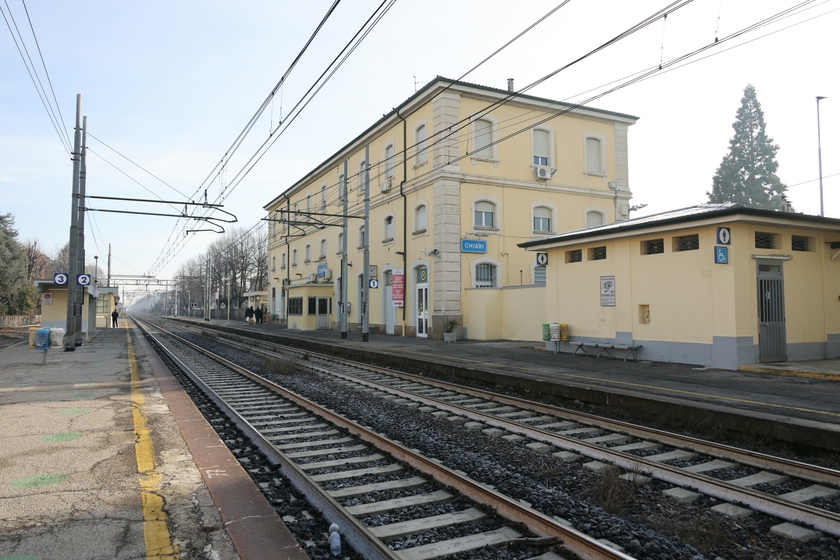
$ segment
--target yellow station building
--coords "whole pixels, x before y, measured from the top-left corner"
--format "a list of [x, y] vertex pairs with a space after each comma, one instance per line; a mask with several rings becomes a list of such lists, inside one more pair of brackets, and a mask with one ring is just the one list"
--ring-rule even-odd
[[[337, 329], [341, 310], [346, 310], [350, 330], [359, 330], [366, 307], [371, 330], [405, 336], [441, 338], [448, 322], [457, 321], [459, 336], [477, 340], [502, 339], [541, 340], [546, 314], [546, 268], [518, 244], [561, 232], [626, 220], [629, 214], [628, 129], [638, 119], [633, 116], [514, 93], [512, 81], [504, 90], [440, 78], [436, 78], [264, 206], [269, 224], [269, 314], [295, 329]], [[344, 237], [347, 245], [347, 301], [340, 302]], [[345, 234], [342, 225], [346, 200], [348, 223]], [[369, 212], [365, 229], [366, 189]], [[365, 275], [365, 248], [369, 256]]]
[[546, 348], [569, 352], [586, 349], [582, 344], [614, 344], [622, 348], [639, 346], [635, 352], [640, 359], [698, 364], [736, 370], [739, 365], [766, 362], [840, 358], [840, 220], [799, 214], [753, 209], [734, 204], [707, 204], [613, 224], [563, 233], [521, 243], [521, 247], [544, 254], [547, 261], [547, 284], [544, 303], [550, 321], [568, 325], [568, 341], [547, 342]]

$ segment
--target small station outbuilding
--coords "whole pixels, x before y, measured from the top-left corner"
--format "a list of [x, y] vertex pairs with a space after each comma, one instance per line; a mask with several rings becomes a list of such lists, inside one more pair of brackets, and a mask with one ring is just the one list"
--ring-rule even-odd
[[[86, 340], [93, 336], [98, 328], [107, 328], [111, 326], [111, 313], [114, 309], [119, 307], [118, 287], [107, 287], [85, 286], [82, 291], [83, 295], [83, 302], [81, 312], [81, 332]], [[36, 280], [34, 284], [39, 294], [41, 306], [41, 325], [45, 328], [66, 328], [67, 320], [67, 295], [68, 289], [66, 284], [58, 284], [53, 280]]]
[[519, 247], [546, 254], [546, 307], [548, 320], [569, 325], [568, 341], [547, 342], [545, 348], [574, 353], [584, 343], [616, 344], [624, 347], [640, 345], [636, 352], [640, 359], [704, 365], [735, 370], [739, 365], [763, 362], [823, 359], [840, 357], [840, 219], [755, 209], [729, 203], [706, 204], [519, 243]]

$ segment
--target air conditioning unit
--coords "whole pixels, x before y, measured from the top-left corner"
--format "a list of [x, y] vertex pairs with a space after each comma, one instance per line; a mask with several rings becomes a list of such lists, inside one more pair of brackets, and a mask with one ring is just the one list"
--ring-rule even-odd
[[317, 274], [315, 273], [311, 273], [308, 278], [310, 283], [311, 282], [313, 283], [317, 281]]
[[550, 168], [545, 166], [535, 166], [534, 170], [536, 178], [540, 180], [546, 180], [551, 178], [552, 172]]
[[289, 278], [283, 278], [282, 280], [282, 284], [283, 286], [287, 286], [290, 285], [291, 282]]
[[331, 278], [331, 271], [330, 269], [326, 269], [325, 271], [324, 269], [323, 279], [326, 280], [330, 280]]
[[391, 189], [393, 181], [393, 177], [387, 177], [384, 182], [380, 184], [380, 191], [383, 193], [388, 193]]

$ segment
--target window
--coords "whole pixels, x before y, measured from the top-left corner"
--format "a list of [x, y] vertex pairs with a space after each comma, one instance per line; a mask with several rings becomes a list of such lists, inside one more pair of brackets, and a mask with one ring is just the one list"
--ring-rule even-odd
[[602, 139], [594, 136], [587, 136], [585, 139], [585, 170], [586, 174], [604, 175], [605, 171], [603, 160], [604, 156], [603, 152], [604, 144]]
[[337, 239], [337, 254], [342, 254], [344, 249], [344, 237], [343, 233], [339, 233]]
[[475, 228], [494, 228], [494, 222], [495, 204], [485, 201], [480, 201], [475, 204]]
[[414, 233], [426, 232], [427, 228], [427, 207], [424, 205], [419, 205], [415, 210], [415, 229]]
[[311, 212], [311, 194], [306, 196], [306, 210], [307, 212]]
[[389, 144], [385, 149], [385, 171], [384, 175], [386, 179], [394, 177], [394, 144]]
[[533, 129], [533, 163], [536, 165], [546, 166], [550, 165], [550, 135], [549, 131], [541, 129]]
[[533, 232], [551, 232], [551, 222], [552, 210], [546, 207], [535, 207], [533, 213]]
[[599, 211], [592, 210], [586, 213], [586, 227], [590, 228], [602, 225], [604, 222], [604, 214]]
[[755, 248], [760, 249], [773, 249], [777, 248], [776, 243], [776, 235], [771, 233], [761, 232], [755, 232]]
[[693, 235], [678, 236], [673, 238], [673, 246], [672, 250], [675, 252], [694, 250], [699, 250], [699, 238], [698, 234], [691, 234]]
[[364, 160], [359, 163], [358, 187], [357, 192], [357, 201], [362, 200], [364, 196], [366, 174], [367, 170], [366, 163]]
[[487, 119], [476, 119], [473, 123], [473, 129], [474, 147], [472, 155], [474, 158], [491, 160], [493, 157], [493, 123]]
[[320, 193], [321, 195], [321, 202], [320, 204], [321, 208], [321, 212], [325, 212], [326, 210], [327, 204], [326, 185], [322, 185]]
[[605, 260], [607, 257], [607, 250], [606, 246], [600, 246], [588, 249], [588, 260], [594, 261], [595, 260]]
[[271, 270], [272, 272], [276, 270], [276, 256], [272, 256], [272, 263]]
[[649, 240], [645, 240], [641, 242], [641, 253], [644, 255], [655, 254], [659, 254], [664, 253], [664, 238], [659, 238], [657, 239]]
[[311, 246], [310, 244], [306, 244], [305, 248], [304, 261], [305, 263], [309, 263], [311, 260]]
[[364, 226], [361, 226], [358, 231], [359, 231], [358, 244], [358, 249], [360, 249], [364, 248], [366, 244], [365, 241], [365, 230]]
[[476, 265], [476, 269], [475, 288], [495, 287], [496, 273], [496, 266], [490, 263], [481, 263]]
[[347, 188], [344, 175], [342, 173], [339, 177], [339, 183], [338, 187], [339, 191], [339, 197], [337, 201], [337, 205], [342, 206], [345, 200], [346, 200]]
[[281, 255], [281, 262], [280, 266], [281, 270], [286, 268], [286, 259], [287, 255], [284, 251]]
[[288, 299], [288, 315], [303, 315], [303, 297], [292, 297]]
[[307, 314], [310, 315], [316, 315], [317, 313], [317, 297], [309, 297], [308, 300], [308, 305]]
[[101, 314], [106, 314], [111, 312], [110, 305], [110, 297], [106, 294], [102, 294], [97, 297], [96, 302], [96, 313]]
[[426, 150], [426, 127], [424, 123], [416, 128], [415, 133], [415, 166], [419, 166], [425, 164], [427, 159]]
[[394, 240], [394, 216], [387, 216], [384, 221], [383, 236], [383, 242], [389, 242]]
[[813, 238], [804, 236], [794, 235], [792, 237], [792, 251], [812, 251], [813, 241], [812, 243]]
[[292, 261], [291, 265], [294, 267], [297, 266], [298, 262], [297, 261], [297, 250], [296, 248], [292, 250]]
[[319, 259], [324, 259], [326, 258], [327, 250], [327, 241], [326, 239], [322, 239], [320, 243], [320, 246]]
[[575, 263], [582, 262], [582, 252], [581, 248], [576, 250], [565, 251], [565, 263]]

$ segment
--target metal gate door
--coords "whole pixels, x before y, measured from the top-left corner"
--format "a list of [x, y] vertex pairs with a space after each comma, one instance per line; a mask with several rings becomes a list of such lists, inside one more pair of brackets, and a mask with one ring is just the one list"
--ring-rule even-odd
[[319, 297], [317, 300], [316, 329], [329, 329], [330, 327], [329, 323], [330, 311], [330, 298]]
[[782, 265], [778, 263], [767, 263], [759, 262], [757, 275], [758, 281], [759, 348], [761, 362], [786, 361], [786, 335]]

